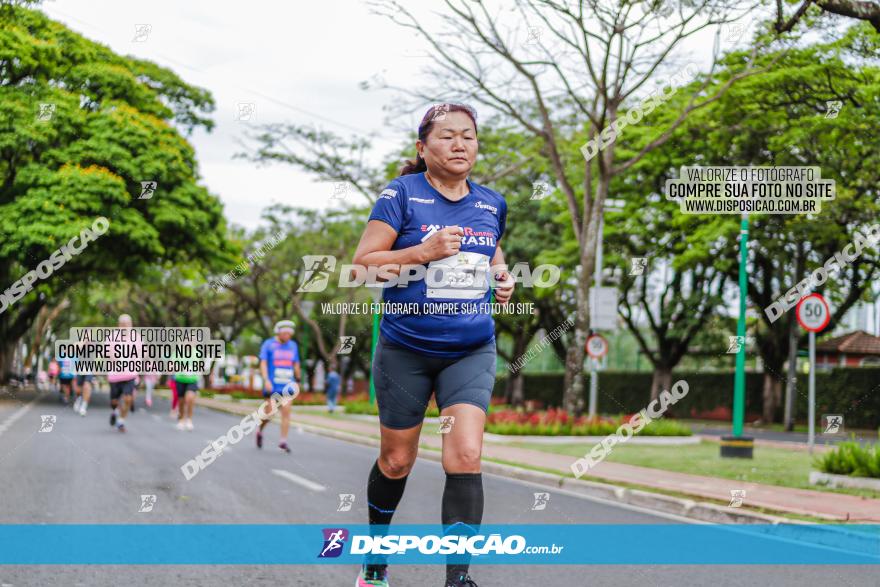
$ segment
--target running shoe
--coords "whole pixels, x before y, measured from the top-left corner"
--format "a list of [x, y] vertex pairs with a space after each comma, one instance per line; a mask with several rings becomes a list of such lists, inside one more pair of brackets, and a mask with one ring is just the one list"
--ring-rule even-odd
[[363, 565], [356, 581], [355, 587], [389, 587], [387, 567], [381, 566]]
[[145, 402], [146, 406], [151, 408], [152, 406], [152, 399], [148, 397], [148, 398], [145, 399]]
[[123, 423], [119, 423], [117, 426], [117, 430], [122, 433], [126, 432], [125, 424]]
[[81, 405], [79, 412], [80, 416], [84, 417], [87, 413], [87, 408], [85, 405]]
[[111, 427], [116, 425], [117, 415], [115, 411], [111, 411], [110, 418], [110, 425]]
[[258, 449], [262, 448], [263, 441], [263, 437], [262, 432], [258, 429], [256, 433], [256, 444]]
[[455, 578], [447, 578], [446, 587], [478, 587], [476, 583], [473, 581], [469, 575], [464, 575], [466, 576]]
[[193, 431], [194, 427], [191, 419], [187, 419], [185, 422], [185, 427], [187, 431]]
[[186, 430], [186, 428], [184, 420], [178, 420], [176, 427], [177, 429], [182, 431]]
[[81, 396], [77, 396], [76, 400], [74, 401], [73, 408], [74, 412], [79, 412], [82, 401], [82, 397]]
[[288, 453], [292, 452], [287, 443], [287, 442], [283, 442], [279, 443], [279, 448], [287, 453]]

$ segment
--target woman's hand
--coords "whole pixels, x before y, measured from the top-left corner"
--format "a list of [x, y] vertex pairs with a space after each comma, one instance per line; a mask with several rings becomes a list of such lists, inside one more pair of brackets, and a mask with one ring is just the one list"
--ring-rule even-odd
[[497, 268], [493, 268], [495, 283], [494, 291], [496, 302], [503, 304], [507, 304], [511, 299], [514, 288], [515, 282], [505, 265]]
[[463, 232], [462, 228], [458, 226], [450, 226], [442, 229], [437, 232], [425, 242], [420, 245], [425, 263], [449, 257], [457, 254], [460, 250]]

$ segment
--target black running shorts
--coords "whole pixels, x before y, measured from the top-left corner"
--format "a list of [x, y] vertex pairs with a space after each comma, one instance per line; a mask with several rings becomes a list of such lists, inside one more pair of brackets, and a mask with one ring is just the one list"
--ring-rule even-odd
[[132, 395], [135, 387], [135, 379], [124, 381], [110, 382], [110, 386], [111, 390], [110, 394], [111, 400], [116, 400], [123, 395]]
[[466, 356], [456, 359], [429, 357], [395, 344], [380, 335], [373, 361], [372, 368], [381, 425], [396, 429], [408, 429], [419, 425], [423, 420], [432, 392], [441, 411], [451, 405], [464, 403], [475, 405], [487, 412], [495, 381], [496, 363], [496, 349], [494, 341], [476, 349]]

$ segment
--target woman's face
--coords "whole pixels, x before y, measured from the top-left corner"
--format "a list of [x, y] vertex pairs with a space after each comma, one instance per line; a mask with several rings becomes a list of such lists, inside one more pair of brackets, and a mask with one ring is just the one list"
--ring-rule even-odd
[[473, 122], [469, 116], [463, 112], [447, 112], [442, 120], [436, 120], [425, 142], [417, 141], [416, 147], [431, 172], [450, 176], [467, 177], [475, 163], [478, 150], [477, 134]]

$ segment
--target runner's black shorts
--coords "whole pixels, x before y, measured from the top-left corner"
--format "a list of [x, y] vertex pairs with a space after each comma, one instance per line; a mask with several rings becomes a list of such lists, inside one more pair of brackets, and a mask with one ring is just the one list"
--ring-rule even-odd
[[135, 387], [135, 379], [124, 381], [110, 382], [110, 386], [111, 390], [110, 394], [111, 400], [116, 400], [123, 395], [132, 395]]
[[440, 411], [453, 404], [473, 404], [487, 412], [495, 382], [496, 362], [496, 347], [494, 341], [475, 349], [467, 355], [457, 359], [429, 357], [388, 341], [384, 336], [380, 335], [373, 361], [372, 368], [381, 425], [395, 429], [408, 429], [419, 425], [423, 421], [430, 397], [433, 391]]
[[74, 377], [68, 378], [60, 378], [59, 376], [59, 384], [61, 387], [65, 387], [72, 388], [74, 380]]
[[86, 382], [92, 383], [94, 380], [94, 375], [76, 375], [76, 385], [79, 387], [83, 385]]
[[198, 391], [198, 387], [197, 383], [185, 383], [177, 381], [176, 385], [178, 397], [182, 397], [189, 391], [196, 392]]

